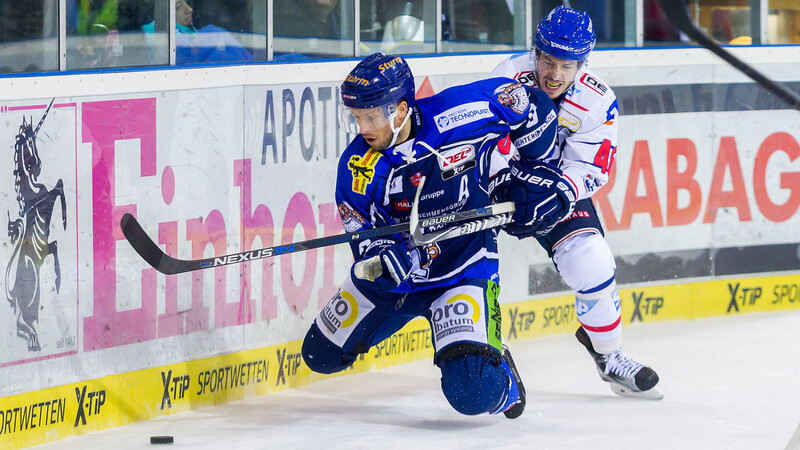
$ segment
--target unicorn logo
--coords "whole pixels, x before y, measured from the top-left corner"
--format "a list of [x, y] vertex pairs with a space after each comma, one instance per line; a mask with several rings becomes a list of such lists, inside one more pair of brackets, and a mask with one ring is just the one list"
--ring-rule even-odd
[[35, 129], [31, 126], [33, 121], [27, 122], [24, 117], [15, 141], [14, 152], [14, 174], [16, 197], [19, 207], [19, 218], [12, 220], [9, 212], [8, 231], [14, 250], [6, 271], [6, 296], [17, 316], [17, 335], [27, 341], [28, 351], [41, 351], [38, 334], [33, 324], [38, 321], [40, 298], [40, 271], [47, 255], [53, 254], [56, 292], [60, 290], [61, 275], [56, 241], [50, 242], [49, 237], [51, 219], [56, 200], [60, 198], [63, 227], [67, 228], [66, 203], [62, 179], [58, 180], [52, 190], [48, 190], [46, 186], [38, 182], [42, 167], [36, 142], [37, 135], [53, 104], [52, 100]]

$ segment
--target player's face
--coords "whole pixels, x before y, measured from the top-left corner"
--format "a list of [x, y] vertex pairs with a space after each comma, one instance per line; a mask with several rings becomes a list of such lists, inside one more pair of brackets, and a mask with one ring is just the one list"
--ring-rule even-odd
[[[408, 110], [405, 102], [400, 102], [397, 106], [397, 113], [392, 117], [386, 117], [386, 110], [382, 107], [363, 109], [359, 109], [351, 108], [350, 110], [358, 126], [360, 133], [373, 150], [384, 150], [388, 148], [394, 135], [390, 124], [390, 120], [394, 120], [394, 128], [400, 127]], [[397, 143], [403, 142], [398, 139]]]
[[579, 69], [579, 63], [575, 61], [561, 59], [542, 52], [537, 57], [537, 70], [539, 86], [551, 99], [555, 99], [562, 95], [571, 85], [574, 81]]
[[391, 141], [392, 135], [390, 124], [383, 107], [377, 107], [375, 108], [359, 109], [351, 108], [351, 112], [358, 126], [359, 131], [372, 149], [381, 150], [386, 149]]

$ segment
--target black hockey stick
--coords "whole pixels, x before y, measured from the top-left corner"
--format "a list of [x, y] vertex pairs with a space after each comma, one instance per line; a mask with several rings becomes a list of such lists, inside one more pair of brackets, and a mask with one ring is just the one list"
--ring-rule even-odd
[[744, 62], [723, 48], [713, 39], [697, 27], [691, 20], [688, 8], [684, 0], [659, 0], [662, 11], [667, 15], [674, 26], [684, 32], [698, 43], [718, 56], [755, 81], [769, 91], [775, 94], [783, 100], [794, 109], [800, 110], [800, 95], [790, 90], [785, 86], [768, 78], [749, 64]]
[[[266, 258], [334, 245], [353, 242], [410, 231], [410, 223], [404, 223], [351, 233], [347, 233], [270, 247], [203, 259], [191, 260], [176, 259], [166, 254], [145, 232], [133, 215], [127, 213], [122, 216], [120, 223], [123, 234], [134, 249], [148, 264], [160, 272], [169, 275], [188, 272]], [[477, 221], [508, 212], [508, 204], [500, 204], [472, 210], [456, 212], [426, 219], [427, 227], [437, 228], [443, 225], [463, 224], [468, 225], [464, 221]]]

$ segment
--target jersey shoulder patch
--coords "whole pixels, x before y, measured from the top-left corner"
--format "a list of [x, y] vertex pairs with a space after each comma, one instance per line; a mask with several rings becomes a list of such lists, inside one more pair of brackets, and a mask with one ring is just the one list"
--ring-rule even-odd
[[521, 53], [513, 55], [499, 63], [492, 72], [490, 76], [500, 76], [510, 78], [526, 85], [533, 86], [537, 85], [530, 65], [529, 53]]
[[559, 118], [559, 125], [574, 132], [583, 126], [591, 128], [615, 119], [617, 114], [616, 103], [616, 97], [612, 89], [605, 84], [598, 76], [588, 70], [586, 73], [582, 74], [560, 103]]
[[522, 114], [529, 108], [529, 99], [526, 91], [522, 83], [507, 83], [498, 87], [494, 90], [497, 100], [501, 105], [512, 110], [517, 114]]
[[365, 142], [359, 143], [355, 141], [346, 149], [341, 158], [339, 164], [339, 175], [342, 186], [346, 183], [350, 185], [350, 189], [353, 193], [365, 195], [369, 186], [379, 177], [379, 171], [383, 169], [377, 166], [382, 159], [382, 153], [368, 147]]
[[375, 167], [382, 156], [380, 152], [370, 149], [362, 156], [358, 155], [354, 155], [349, 158], [347, 166], [350, 170], [352, 174], [352, 191], [358, 193], [365, 194], [367, 186], [372, 182], [375, 177]]
[[592, 91], [600, 95], [605, 95], [609, 88], [601, 81], [597, 77], [593, 76], [588, 73], [584, 73], [579, 80], [582, 84], [586, 86]]

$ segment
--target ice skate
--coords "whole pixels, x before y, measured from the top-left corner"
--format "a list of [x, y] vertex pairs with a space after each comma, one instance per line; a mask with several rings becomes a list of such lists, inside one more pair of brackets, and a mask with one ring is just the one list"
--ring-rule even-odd
[[621, 349], [609, 354], [600, 354], [595, 351], [585, 330], [581, 326], [576, 332], [576, 336], [580, 343], [584, 345], [595, 361], [599, 375], [605, 381], [609, 382], [613, 392], [620, 396], [658, 400], [663, 399], [663, 394], [656, 386], [659, 380], [658, 376], [654, 370], [634, 360], [625, 354]]
[[510, 351], [507, 346], [503, 343], [503, 351], [502, 358], [507, 363], [517, 385], [519, 393], [519, 398], [516, 403], [502, 413], [509, 419], [514, 419], [520, 416], [524, 411], [526, 404], [526, 392], [522, 381], [511, 355]]

